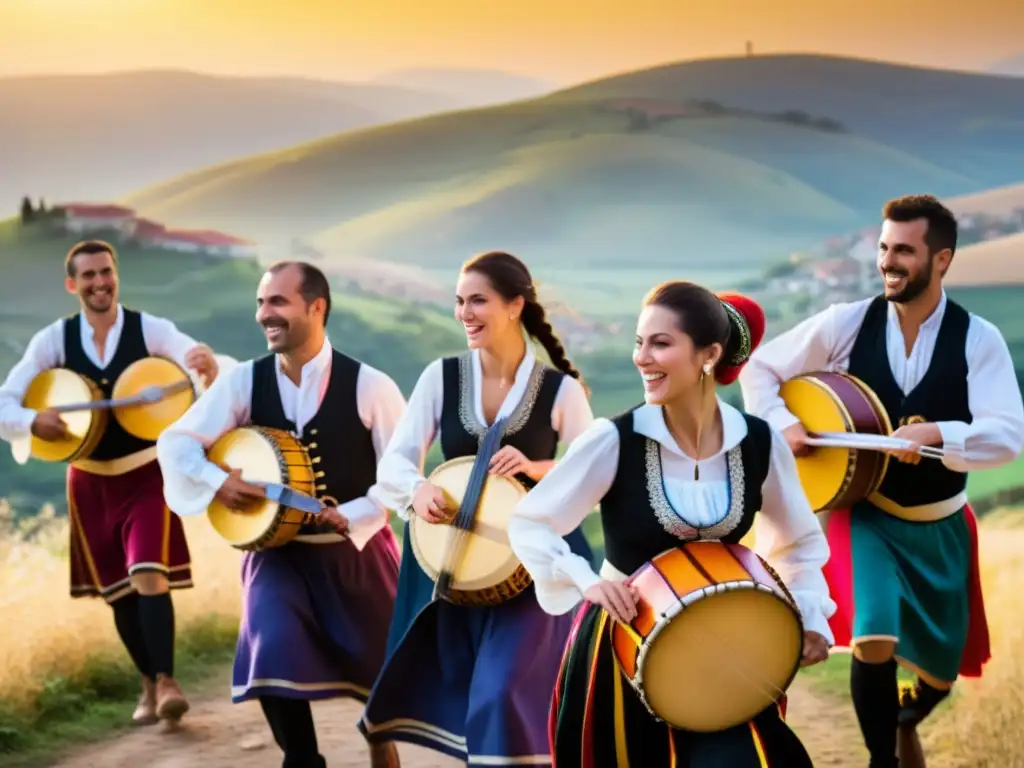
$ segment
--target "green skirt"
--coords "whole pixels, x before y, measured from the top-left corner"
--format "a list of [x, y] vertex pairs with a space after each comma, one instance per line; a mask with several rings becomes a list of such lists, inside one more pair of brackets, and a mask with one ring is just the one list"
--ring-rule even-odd
[[850, 540], [853, 569], [854, 611], [852, 634], [854, 642], [872, 639], [890, 639], [897, 643], [896, 654], [900, 661], [943, 681], [956, 681], [967, 640], [970, 614], [969, 585], [972, 540], [963, 509], [941, 520], [930, 522], [912, 522], [896, 518], [863, 501], [850, 513]]

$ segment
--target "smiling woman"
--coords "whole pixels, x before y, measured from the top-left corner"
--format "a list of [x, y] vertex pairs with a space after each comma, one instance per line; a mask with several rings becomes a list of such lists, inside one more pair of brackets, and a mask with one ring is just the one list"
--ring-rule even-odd
[[[715, 384], [731, 384], [763, 336], [765, 324], [762, 308], [744, 295], [717, 295], [691, 282], [670, 282], [648, 293], [638, 321], [634, 362], [644, 381], [645, 403], [613, 419], [599, 419], [573, 443], [557, 466], [521, 501], [509, 526], [511, 544], [533, 577], [543, 610], [558, 616], [576, 614], [570, 642], [563, 659], [550, 712], [551, 747], [556, 764], [589, 764], [591, 755], [614, 755], [617, 764], [757, 767], [769, 762], [796, 767], [812, 765], [805, 749], [783, 720], [784, 670], [825, 660], [832, 635], [826, 618], [834, 611], [821, 570], [829, 555], [824, 536], [800, 486], [794, 459], [785, 441], [762, 420], [742, 413], [718, 398]], [[721, 567], [768, 561], [782, 575], [773, 582], [787, 593], [803, 618], [802, 628], [789, 621], [753, 622], [762, 630], [755, 650], [712, 617], [728, 605], [660, 570], [654, 560], [679, 558], [681, 573], [694, 568], [702, 551], [691, 546], [700, 540], [715, 540], [730, 546]], [[640, 654], [632, 690], [623, 684], [610, 629], [653, 640], [659, 626], [675, 623], [659, 643], [670, 646], [678, 667], [659, 670], [651, 679], [687, 680], [682, 690], [716, 712], [716, 725], [686, 726], [663, 713], [657, 716], [641, 682], [646, 651]], [[578, 524], [599, 504], [606, 558], [598, 574], [560, 541], [559, 533]], [[667, 585], [688, 604], [700, 600], [702, 613], [680, 619], [667, 607], [638, 609], [638, 601]], [[738, 544], [752, 528], [760, 559]], [[687, 632], [703, 633], [703, 638], [682, 639]], [[650, 616], [659, 616], [651, 634]], [[721, 656], [722, 646], [735, 649]]]

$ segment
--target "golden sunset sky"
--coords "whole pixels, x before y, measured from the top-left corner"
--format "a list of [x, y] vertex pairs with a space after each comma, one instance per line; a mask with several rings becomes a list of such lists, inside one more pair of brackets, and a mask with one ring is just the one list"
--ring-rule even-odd
[[659, 63], [741, 53], [746, 39], [753, 39], [756, 52], [824, 52], [955, 68], [984, 69], [993, 61], [1024, 51], [1024, 3], [1019, 0], [933, 0], [927, 3], [901, 3], [888, 0], [457, 0], [0, 0], [0, 74], [89, 72], [139, 68], [183, 68], [223, 74], [289, 74], [340, 80], [361, 80], [393, 69], [422, 66], [462, 66], [498, 68], [566, 83]]

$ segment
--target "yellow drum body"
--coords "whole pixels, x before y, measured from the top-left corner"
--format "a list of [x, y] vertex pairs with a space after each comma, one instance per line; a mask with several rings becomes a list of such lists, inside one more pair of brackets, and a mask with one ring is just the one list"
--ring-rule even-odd
[[123, 429], [130, 434], [142, 440], [155, 441], [164, 430], [182, 416], [197, 399], [192, 380], [187, 371], [170, 359], [155, 356], [140, 359], [128, 366], [114, 384], [112, 398], [116, 400], [136, 396], [149, 387], [166, 387], [188, 383], [186, 387], [170, 394], [157, 402], [114, 407], [114, 416]]
[[[289, 432], [269, 428], [246, 426], [228, 432], [212, 445], [207, 454], [208, 460], [227, 470], [240, 469], [242, 479], [254, 483], [279, 483], [311, 496], [315, 495], [316, 478], [311, 459], [305, 447]], [[268, 499], [257, 503], [245, 510], [233, 510], [215, 498], [207, 510], [207, 516], [213, 528], [235, 548], [246, 551], [256, 551], [282, 546], [293, 539], [306, 519], [305, 513]]]
[[699, 732], [716, 732], [744, 723], [773, 703], [780, 700], [798, 672], [803, 646], [803, 627], [799, 610], [782, 581], [760, 557], [742, 545], [703, 540], [665, 551], [642, 566], [628, 580], [639, 593], [636, 618], [627, 625], [611, 622], [612, 651], [622, 672], [651, 714], [676, 728]]
[[[859, 379], [848, 374], [832, 372], [819, 372], [799, 376], [783, 384], [780, 389], [780, 395], [787, 407], [800, 421], [809, 433], [844, 433], [887, 436], [892, 432], [891, 422], [884, 407], [873, 391]], [[806, 456], [797, 457], [797, 468], [801, 484], [814, 511], [848, 508], [872, 494], [880, 487], [888, 467], [889, 454], [882, 451], [834, 447], [813, 447]]]
[[[61, 415], [68, 428], [71, 438], [54, 441], [45, 441], [33, 436], [12, 442], [12, 453], [18, 464], [23, 464], [30, 458], [48, 462], [71, 462], [88, 458], [99, 442], [106, 428], [108, 415], [104, 409], [85, 409], [65, 413]], [[39, 411], [57, 407], [103, 400], [103, 393], [97, 385], [86, 377], [63, 367], [42, 372], [34, 378], [27, 389], [22, 401], [23, 407]]]
[[[526, 494], [526, 489], [515, 479], [488, 474], [482, 491], [474, 531], [463, 534], [469, 537], [459, 561], [453, 569], [453, 581], [448, 600], [455, 604], [484, 606], [500, 604], [518, 595], [532, 583], [532, 579], [512, 550], [507, 535], [508, 523], [518, 503]], [[414, 514], [409, 519], [410, 546], [417, 563], [432, 580], [436, 580], [443, 567], [449, 539], [457, 531], [448, 523], [429, 523]], [[454, 459], [439, 465], [427, 480], [442, 490], [449, 510], [457, 510], [469, 484], [475, 457], [469, 456]]]

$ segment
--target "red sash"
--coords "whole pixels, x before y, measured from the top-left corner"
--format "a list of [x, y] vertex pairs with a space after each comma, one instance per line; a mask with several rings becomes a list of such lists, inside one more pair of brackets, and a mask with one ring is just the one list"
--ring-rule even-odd
[[[850, 510], [836, 510], [828, 514], [826, 534], [831, 551], [830, 559], [822, 569], [832, 596], [837, 605], [837, 611], [829, 621], [838, 648], [849, 648], [851, 638], [854, 609], [853, 568], [851, 552]], [[971, 535], [971, 562], [969, 576], [969, 624], [967, 641], [960, 667], [960, 675], [966, 677], [982, 677], [982, 666], [991, 658], [988, 628], [984, 605], [979, 566], [977, 520], [970, 505], [966, 505], [964, 512]]]

